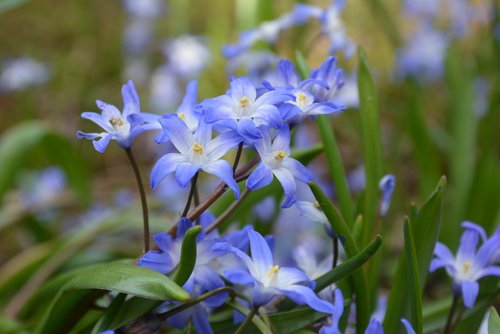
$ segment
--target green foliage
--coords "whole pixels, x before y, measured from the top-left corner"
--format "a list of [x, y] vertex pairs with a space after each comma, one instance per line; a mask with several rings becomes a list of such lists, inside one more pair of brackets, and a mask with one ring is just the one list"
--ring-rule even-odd
[[179, 265], [173, 281], [179, 285], [179, 286], [183, 286], [187, 281], [191, 275], [196, 263], [197, 252], [197, 248], [196, 239], [198, 235], [202, 230], [202, 226], [194, 226], [187, 231], [185, 235], [182, 243], [181, 254]]

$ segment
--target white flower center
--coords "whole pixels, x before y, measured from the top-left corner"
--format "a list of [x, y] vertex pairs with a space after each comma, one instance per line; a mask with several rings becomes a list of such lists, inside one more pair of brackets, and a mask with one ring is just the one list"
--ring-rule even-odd
[[194, 143], [192, 147], [192, 153], [191, 155], [192, 163], [196, 165], [202, 165], [206, 163], [208, 158], [204, 152], [204, 147], [198, 143]]
[[253, 103], [252, 102], [248, 96], [244, 96], [239, 99], [239, 104], [237, 110], [237, 117], [238, 119], [245, 116], [252, 116], [252, 115], [254, 111]]
[[266, 165], [272, 169], [277, 169], [281, 168], [283, 161], [287, 158], [287, 154], [284, 150], [280, 150], [278, 151], [272, 152], [266, 155], [265, 161], [264, 161]]
[[262, 282], [264, 286], [268, 286], [272, 284], [276, 279], [277, 273], [279, 272], [280, 268], [280, 266], [278, 265], [272, 265], [269, 269], [266, 276]]
[[109, 119], [109, 122], [112, 126], [117, 136], [126, 137], [129, 135], [130, 131], [130, 123], [124, 120], [120, 117], [115, 117], [117, 118], [113, 118]]

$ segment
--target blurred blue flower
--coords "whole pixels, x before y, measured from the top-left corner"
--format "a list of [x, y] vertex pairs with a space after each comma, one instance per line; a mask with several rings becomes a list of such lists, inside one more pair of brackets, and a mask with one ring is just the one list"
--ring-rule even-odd
[[173, 111], [180, 101], [182, 94], [178, 84], [178, 80], [175, 74], [169, 66], [165, 65], [156, 69], [152, 74], [151, 79], [150, 88], [151, 90], [150, 99], [153, 110], [157, 111], [158, 113], [165, 114], [165, 110]]
[[445, 53], [449, 42], [448, 37], [442, 32], [436, 30], [429, 24], [424, 24], [421, 29], [415, 32], [399, 52], [397, 56], [397, 64], [396, 69], [399, 76], [403, 78], [407, 77], [411, 77], [418, 80], [433, 81], [442, 77], [443, 71]]
[[34, 209], [41, 209], [54, 204], [55, 200], [60, 196], [62, 191], [66, 188], [67, 182], [65, 173], [58, 167], [49, 167], [40, 171], [32, 178], [28, 184], [22, 184], [21, 195], [27, 208]]
[[211, 54], [204, 37], [185, 35], [169, 41], [164, 46], [163, 51], [168, 60], [168, 66], [171, 72], [184, 79], [193, 79], [199, 76], [203, 69], [207, 67], [211, 61]]
[[[93, 112], [84, 112], [81, 116], [92, 121], [105, 130], [105, 132], [97, 133], [85, 133], [79, 130], [77, 133], [77, 138], [86, 138], [93, 141], [94, 149], [103, 154], [111, 139], [116, 140], [119, 146], [125, 149], [129, 149], [132, 145], [134, 138], [145, 131], [159, 129], [161, 128], [158, 122], [159, 116], [153, 114], [141, 113], [140, 108], [140, 101], [132, 81], [128, 81], [122, 88], [122, 93], [124, 104], [123, 112], [121, 112], [114, 106], [103, 102], [99, 100], [96, 101], [97, 105], [102, 111], [101, 115]], [[101, 138], [98, 140], [93, 140], [97, 138]]]
[[289, 157], [290, 153], [290, 134], [288, 126], [284, 126], [278, 132], [273, 141], [271, 141], [271, 135], [269, 129], [261, 130], [262, 139], [254, 143], [255, 147], [261, 159], [261, 161], [254, 171], [250, 175], [247, 181], [247, 189], [256, 190], [268, 185], [272, 182], [274, 174], [284, 189], [285, 199], [281, 207], [287, 208], [293, 205], [296, 200], [296, 178], [305, 183], [312, 181], [312, 174], [298, 161]]
[[379, 188], [381, 195], [379, 205], [379, 214], [382, 218], [386, 215], [388, 210], [390, 206], [392, 196], [395, 186], [396, 180], [395, 176], [391, 174], [388, 174], [383, 176], [379, 183]]
[[281, 267], [274, 264], [272, 252], [266, 240], [258, 233], [249, 228], [248, 233], [252, 257], [249, 256], [238, 248], [231, 247], [230, 251], [232, 252], [242, 260], [246, 267], [245, 269], [241, 269], [225, 270], [223, 274], [230, 281], [236, 284], [244, 285], [252, 287], [252, 299], [254, 306], [262, 306], [268, 303], [274, 296], [281, 295], [287, 296], [299, 305], [307, 304], [312, 308], [320, 312], [330, 313], [334, 310], [331, 304], [318, 298], [312, 289], [315, 284], [303, 272], [295, 268], [287, 267]]
[[4, 62], [0, 78], [0, 91], [10, 92], [13, 91], [21, 91], [31, 86], [35, 86], [43, 84], [48, 81], [50, 74], [49, 68], [45, 65], [28, 57], [23, 57], [14, 59]]
[[245, 77], [231, 79], [229, 91], [224, 95], [209, 99], [202, 102], [206, 122], [210, 123], [214, 123], [218, 126], [236, 131], [245, 141], [252, 142], [262, 137], [258, 128], [262, 126], [267, 126], [278, 128], [284, 123], [277, 106], [283, 102], [293, 99], [293, 95], [285, 91], [269, 91], [258, 97], [256, 87]]
[[346, 57], [351, 57], [354, 53], [356, 49], [356, 45], [347, 34], [345, 27], [341, 19], [341, 14], [345, 6], [345, 0], [333, 0], [330, 6], [326, 8], [319, 18], [322, 25], [322, 32], [330, 39], [330, 46], [329, 53], [336, 53], [339, 51], [343, 51]]
[[140, 18], [152, 18], [157, 16], [161, 14], [165, 7], [163, 0], [143, 0], [139, 1], [135, 0], [123, 0], [124, 7], [130, 14]]
[[232, 132], [224, 133], [213, 139], [212, 138], [212, 126], [201, 120], [194, 134], [189, 129], [184, 121], [176, 115], [165, 115], [159, 121], [165, 134], [178, 151], [180, 153], [170, 153], [166, 154], [157, 161], [152, 170], [150, 178], [152, 189], [168, 175], [175, 172], [175, 176], [178, 183], [181, 187], [186, 187], [194, 175], [200, 170], [216, 176], [225, 182], [234, 192], [237, 198], [239, 195], [239, 189], [237, 184], [233, 178], [233, 171], [231, 165], [221, 157], [230, 149], [239, 144], [240, 138], [236, 133]]
[[344, 301], [342, 293], [340, 289], [336, 289], [334, 293], [334, 299], [333, 310], [330, 314], [332, 315], [329, 318], [330, 323], [320, 328], [319, 334], [341, 334], [339, 327], [339, 321], [343, 313], [344, 309]]
[[[436, 257], [432, 260], [430, 267], [431, 272], [444, 267], [453, 280], [453, 287], [455, 294], [461, 294], [464, 301], [464, 305], [468, 308], [472, 308], [475, 302], [479, 289], [478, 280], [486, 276], [500, 276], [500, 266], [496, 266], [500, 260], [500, 228], [497, 229], [493, 236], [488, 239], [484, 230], [482, 227], [471, 222], [466, 221], [461, 224], [465, 230], [462, 235], [459, 248], [456, 256], [454, 257], [448, 248], [443, 243], [437, 242], [434, 252]], [[479, 240], [481, 238], [483, 243], [476, 253], [476, 250]]]

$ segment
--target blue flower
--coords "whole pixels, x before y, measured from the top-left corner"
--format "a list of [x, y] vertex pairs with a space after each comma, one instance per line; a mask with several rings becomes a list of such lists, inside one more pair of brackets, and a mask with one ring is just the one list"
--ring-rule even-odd
[[[187, 126], [189, 130], [193, 133], [196, 131], [202, 115], [199, 109], [197, 108], [198, 104], [197, 99], [198, 85], [196, 81], [190, 81], [187, 86], [185, 95], [181, 103], [177, 109], [175, 113]], [[166, 131], [162, 131], [155, 137], [155, 142], [160, 143], [164, 143], [168, 141], [168, 136]]]
[[239, 269], [225, 270], [223, 275], [231, 282], [252, 287], [252, 299], [254, 306], [262, 306], [268, 303], [274, 296], [283, 295], [288, 297], [300, 305], [307, 304], [312, 308], [320, 312], [330, 313], [334, 311], [331, 304], [318, 298], [312, 289], [315, 284], [303, 272], [295, 268], [288, 267], [284, 267], [274, 264], [272, 252], [266, 240], [258, 233], [249, 228], [248, 233], [251, 251], [251, 257], [237, 248], [231, 247], [230, 251], [240, 258], [246, 266], [246, 269]]
[[320, 207], [317, 201], [312, 202], [306, 201], [297, 201], [295, 204], [300, 211], [301, 215], [314, 222], [322, 224], [325, 230], [330, 237], [335, 237], [335, 233], [332, 228], [326, 216]]
[[[122, 93], [124, 104], [123, 112], [121, 112], [114, 106], [103, 102], [99, 100], [96, 101], [97, 105], [102, 112], [101, 115], [93, 112], [84, 112], [81, 116], [92, 121], [106, 131], [99, 133], [86, 133], [79, 131], [77, 133], [77, 138], [86, 138], [93, 141], [94, 149], [103, 154], [111, 139], [116, 140], [119, 146], [125, 149], [129, 149], [132, 145], [134, 138], [145, 131], [151, 130], [160, 129], [160, 125], [158, 122], [159, 116], [146, 113], [141, 113], [139, 98], [132, 81], [128, 81], [122, 88]], [[97, 138], [101, 138], [98, 140], [93, 140]]]
[[[500, 276], [500, 266], [495, 266], [500, 260], [500, 229], [498, 229], [492, 237], [487, 239], [484, 229], [480, 226], [467, 221], [462, 223], [462, 226], [465, 230], [462, 235], [459, 248], [455, 258], [448, 248], [442, 243], [437, 242], [434, 252], [436, 256], [432, 261], [430, 267], [430, 271], [432, 272], [439, 268], [445, 268], [448, 273], [453, 279], [453, 287], [456, 294], [461, 293], [464, 301], [464, 305], [468, 308], [472, 308], [475, 302], [479, 288], [478, 280], [486, 276]], [[481, 247], [475, 252], [480, 238], [484, 241]]]
[[390, 174], [386, 174], [388, 175], [383, 176], [379, 183], [379, 190], [381, 191], [381, 195], [379, 207], [379, 213], [383, 218], [386, 214], [389, 208], [396, 181], [395, 176]]
[[345, 107], [329, 102], [316, 102], [313, 94], [309, 90], [309, 86], [318, 85], [325, 89], [329, 88], [326, 82], [312, 78], [310, 78], [300, 81], [299, 76], [296, 71], [294, 66], [289, 60], [281, 60], [278, 64], [278, 69], [274, 78], [269, 81], [264, 81], [263, 84], [268, 90], [287, 90], [294, 95], [295, 100], [287, 101], [282, 104], [279, 109], [284, 120], [288, 120], [293, 119], [293, 123], [300, 123], [305, 117], [323, 114], [328, 114], [342, 111]]
[[247, 188], [254, 190], [261, 188], [271, 183], [273, 179], [273, 174], [277, 177], [284, 190], [285, 200], [281, 208], [287, 208], [294, 204], [296, 200], [296, 178], [305, 183], [312, 181], [312, 174], [298, 161], [289, 157], [290, 153], [290, 135], [288, 126], [285, 126], [280, 129], [272, 142], [269, 129], [261, 131], [262, 139], [255, 143], [255, 147], [261, 159], [261, 161], [254, 171], [250, 175], [247, 181]]
[[321, 86], [317, 85], [311, 88], [316, 101], [321, 102], [333, 102], [339, 90], [343, 84], [343, 73], [342, 69], [337, 69], [337, 60], [334, 56], [330, 56], [323, 62], [319, 68], [312, 71], [310, 77], [326, 84], [326, 86]]
[[356, 46], [349, 36], [347, 35], [345, 27], [340, 17], [345, 5], [345, 0], [332, 0], [331, 5], [323, 11], [319, 18], [319, 19], [322, 24], [322, 32], [330, 39], [330, 46], [329, 53], [335, 53], [342, 49], [346, 57], [350, 57], [354, 54]]
[[239, 189], [237, 184], [233, 178], [233, 171], [231, 165], [221, 157], [229, 150], [240, 143], [239, 136], [231, 132], [223, 134], [212, 140], [212, 127], [203, 121], [200, 121], [197, 129], [193, 135], [186, 125], [178, 116], [172, 115], [167, 115], [159, 119], [166, 136], [180, 153], [169, 153], [164, 155], [157, 161], [152, 170], [150, 180], [152, 189], [168, 175], [175, 172], [175, 176], [178, 183], [181, 187], [186, 187], [194, 175], [201, 170], [205, 172], [216, 176], [225, 182], [234, 192], [237, 198], [239, 195]]
[[320, 329], [319, 334], [341, 334], [341, 333], [338, 327], [340, 319], [343, 313], [344, 309], [344, 301], [342, 293], [340, 289], [336, 289], [334, 293], [334, 299], [333, 312], [331, 312], [330, 324], [324, 326]]
[[215, 123], [219, 126], [234, 130], [246, 140], [252, 142], [262, 137], [258, 128], [262, 126], [268, 126], [277, 128], [283, 124], [283, 120], [277, 107], [281, 103], [295, 98], [292, 94], [282, 91], [273, 91], [267, 92], [258, 97], [256, 89], [247, 77], [241, 77], [239, 78], [233, 78], [230, 83], [230, 88], [227, 94], [221, 96], [206, 100], [202, 104], [204, 111], [205, 121], [209, 123]]

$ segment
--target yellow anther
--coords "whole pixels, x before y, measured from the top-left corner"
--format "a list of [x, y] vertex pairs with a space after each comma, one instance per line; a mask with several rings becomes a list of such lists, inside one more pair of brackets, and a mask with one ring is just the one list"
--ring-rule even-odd
[[286, 152], [282, 150], [281, 150], [276, 153], [275, 158], [277, 160], [283, 160], [286, 156]]
[[470, 269], [472, 265], [471, 264], [469, 261], [467, 261], [463, 263], [463, 269], [465, 273], [469, 273], [468, 272]]
[[199, 143], [195, 143], [193, 146], [193, 151], [198, 154], [203, 154], [203, 146], [198, 144]]
[[118, 126], [122, 126], [124, 124], [122, 119], [120, 118], [111, 118], [109, 121], [110, 124], [114, 127]]
[[305, 93], [299, 93], [297, 96], [297, 102], [302, 103], [304, 103], [306, 101], [307, 97]]
[[271, 266], [268, 272], [268, 276], [271, 277], [272, 277], [280, 270], [280, 266], [278, 265], [273, 265], [275, 266]]
[[177, 114], [178, 118], [179, 118], [184, 121], [186, 120], [185, 114], [182, 112], [181, 112]]
[[247, 107], [250, 102], [249, 98], [246, 96], [244, 96], [240, 98], [240, 104], [242, 108], [243, 108]]
[[316, 209], [320, 209], [321, 208], [319, 202], [318, 201], [314, 201], [313, 204]]

